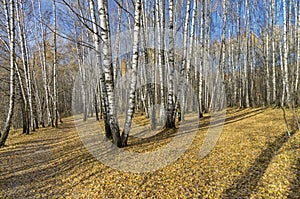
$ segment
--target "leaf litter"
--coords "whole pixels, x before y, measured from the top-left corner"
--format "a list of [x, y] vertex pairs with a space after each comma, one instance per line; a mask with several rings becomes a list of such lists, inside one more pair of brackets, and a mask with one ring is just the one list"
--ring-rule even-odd
[[[103, 164], [90, 154], [81, 141], [74, 125], [72, 117], [66, 119], [59, 129], [49, 128], [40, 129], [28, 136], [22, 135], [20, 130], [14, 130], [9, 136], [6, 147], [0, 149], [0, 198], [254, 198], [300, 198], [300, 133], [296, 132], [290, 137], [285, 133], [286, 129], [280, 109], [227, 109], [226, 119], [222, 134], [212, 152], [202, 159], [198, 159], [198, 154], [208, 128], [210, 119], [208, 114], [201, 120], [195, 138], [187, 151], [176, 161], [163, 168], [153, 172], [138, 174], [122, 172], [111, 168]], [[125, 150], [143, 153], [156, 150], [166, 145], [172, 138], [174, 131], [165, 131], [149, 138], [130, 137], [129, 145]], [[142, 114], [134, 119], [141, 125], [150, 123]], [[292, 122], [292, 113], [287, 112], [288, 120]]]

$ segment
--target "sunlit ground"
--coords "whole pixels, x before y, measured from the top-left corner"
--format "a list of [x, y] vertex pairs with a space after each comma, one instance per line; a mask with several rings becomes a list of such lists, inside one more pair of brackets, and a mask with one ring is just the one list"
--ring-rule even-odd
[[[199, 159], [199, 152], [207, 131], [210, 126], [210, 118], [207, 114], [195, 127], [193, 131], [183, 129], [182, 134], [196, 133], [191, 145], [185, 153], [174, 162], [161, 169], [153, 172], [140, 174], [128, 173], [110, 168], [93, 157], [84, 146], [75, 127], [73, 117], [65, 118], [59, 129], [49, 128], [40, 129], [28, 136], [20, 134], [21, 130], [14, 130], [9, 136], [6, 147], [0, 149], [0, 198], [144, 198], [148, 197], [159, 198], [300, 198], [300, 133], [298, 132], [288, 137], [285, 123], [280, 109], [228, 109], [222, 133], [216, 145], [210, 154], [203, 159]], [[149, 131], [143, 126], [149, 124], [149, 120], [142, 114], [134, 118], [134, 123], [129, 140], [129, 146], [124, 150], [142, 153], [158, 150], [170, 143], [176, 134], [175, 130], [161, 131]], [[95, 119], [90, 117], [88, 123], [77, 120], [76, 124], [88, 130]], [[288, 122], [292, 123], [292, 113], [288, 111]], [[189, 115], [186, 119], [195, 119], [196, 115]], [[104, 126], [100, 123], [99, 129]], [[218, 125], [217, 121], [214, 125]]]

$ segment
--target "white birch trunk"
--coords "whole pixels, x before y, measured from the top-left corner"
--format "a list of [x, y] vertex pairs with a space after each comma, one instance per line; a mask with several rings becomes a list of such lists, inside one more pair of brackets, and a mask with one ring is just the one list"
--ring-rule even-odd
[[265, 0], [264, 2], [266, 9], [266, 18], [267, 22], [266, 27], [266, 47], [265, 51], [266, 55], [265, 63], [266, 67], [266, 79], [265, 77], [266, 85], [266, 94], [267, 92], [266, 99], [266, 105], [269, 106], [270, 104], [270, 99], [271, 91], [269, 81], [270, 81], [270, 77], [269, 60], [269, 8], [267, 4], [267, 1]]
[[248, 0], [245, 0], [245, 7], [246, 11], [244, 17], [244, 23], [246, 27], [245, 33], [244, 44], [245, 51], [244, 52], [244, 79], [243, 83], [244, 89], [244, 97], [245, 103], [244, 105], [246, 108], [250, 106], [249, 101], [249, 92], [248, 75], [248, 65], [249, 61], [248, 50], [248, 31], [249, 27], [248, 26], [247, 19], [249, 15], [249, 4]]
[[225, 74], [226, 57], [226, 47], [227, 49], [226, 42], [226, 33], [227, 17], [227, 0], [223, 0], [222, 2], [223, 8], [223, 26], [221, 42], [222, 42], [221, 45], [222, 52], [221, 57], [221, 65], [220, 67], [222, 75], [222, 79], [224, 82], [225, 78], [224, 76]]
[[116, 86], [117, 82], [118, 73], [120, 69], [118, 55], [119, 55], [120, 43], [121, 24], [122, 12], [122, 11], [121, 7], [118, 7], [118, 26], [116, 38], [115, 43], [116, 49], [114, 49], [115, 51], [114, 68], [114, 83]]
[[[283, 47], [283, 43], [281, 40], [279, 44], [281, 46], [279, 46], [280, 62], [280, 67], [282, 75], [284, 74], [284, 65], [283, 61], [284, 63]], [[286, 83], [284, 77], [284, 75], [281, 79], [282, 83], [282, 94], [280, 104], [281, 107], [283, 107], [285, 103], [285, 99], [286, 91], [285, 86], [286, 88]]]
[[174, 14], [173, 16], [174, 8], [174, 2], [173, 0], [169, 0], [169, 22], [168, 26], [169, 30], [168, 36], [169, 40], [168, 63], [168, 74], [169, 78], [168, 87], [168, 92], [167, 111], [167, 117], [165, 127], [168, 128], [175, 128], [175, 119], [174, 114], [175, 114], [173, 98], [174, 96], [174, 44]]
[[298, 91], [299, 85], [299, 81], [300, 63], [300, 4], [298, 0], [298, 4], [296, 1], [295, 6], [295, 8], [296, 28], [297, 26], [296, 30], [295, 35], [296, 33], [297, 47], [297, 53], [296, 70], [295, 88], [295, 95], [297, 106], [299, 102], [298, 96], [299, 98], [299, 89]]
[[108, 117], [110, 125], [110, 128], [113, 139], [114, 145], [115, 143], [118, 147], [122, 147], [121, 146], [120, 132], [116, 115], [115, 106], [114, 86], [113, 77], [112, 55], [111, 46], [110, 32], [109, 25], [109, 21], [108, 17], [107, 8], [108, 5], [106, 0], [98, 0], [98, 5], [100, 22], [101, 36], [103, 43], [102, 51], [103, 53], [103, 61], [104, 69], [105, 83], [108, 100]]
[[148, 111], [150, 119], [150, 129], [152, 130], [156, 129], [156, 113], [154, 103], [153, 93], [152, 89], [150, 68], [149, 61], [148, 41], [148, 37], [147, 36], [148, 32], [147, 29], [146, 19], [145, 15], [146, 15], [144, 6], [142, 3], [142, 9], [143, 15], [141, 19], [142, 25], [143, 27], [142, 32], [144, 44], [144, 50], [145, 68], [145, 74], [147, 83], [146, 90], [146, 91], [148, 95]]
[[163, 32], [162, 28], [161, 15], [165, 15], [164, 14], [159, 12], [163, 9], [160, 9], [161, 6], [159, 2], [161, 1], [157, 0], [156, 1], [156, 7], [155, 5], [156, 11], [156, 17], [157, 37], [157, 51], [158, 55], [157, 68], [159, 68], [160, 92], [160, 100], [161, 104], [160, 109], [160, 119], [159, 123], [162, 124], [164, 124], [165, 116], [165, 107], [164, 88], [164, 77], [163, 73], [164, 69], [164, 65], [163, 61], [164, 57], [164, 52], [163, 45], [164, 39], [162, 33]]
[[23, 84], [22, 79], [20, 72], [20, 71], [17, 64], [15, 64], [15, 72], [17, 77], [19, 88], [19, 92], [21, 99], [21, 106], [23, 122], [23, 134], [29, 134], [29, 121], [28, 108], [26, 96], [25, 91]]
[[[37, 82], [36, 81], [36, 73], [34, 68], [35, 62], [32, 65], [33, 80], [34, 94], [37, 107], [38, 121], [36, 125], [36, 127], [37, 129], [39, 124], [43, 126], [41, 127], [45, 127], [44, 115], [43, 114], [42, 105], [40, 96]], [[36, 44], [38, 48], [39, 59], [40, 59], [42, 65], [42, 57], [41, 53], [42, 53], [41, 47], [39, 43], [37, 35], [36, 34], [34, 35]], [[38, 32], [37, 23], [37, 21], [35, 17], [34, 18], [34, 28], [35, 32]], [[37, 14], [35, 11], [34, 0], [31, 1], [34, 15], [38, 15]], [[33, 62], [35, 59], [34, 57]], [[30, 78], [30, 73], [29, 76]]]
[[[203, 117], [202, 108], [202, 95], [203, 77], [203, 73], [204, 69], [206, 66], [206, 57], [205, 53], [206, 48], [205, 39], [205, 28], [204, 30], [206, 18], [205, 17], [205, 9], [207, 9], [207, 0], [204, 0], [202, 4], [202, 14], [200, 22], [200, 43], [201, 47], [200, 51], [200, 55], [199, 74], [199, 80], [198, 97], [199, 101], [198, 108], [198, 118], [202, 118]], [[195, 2], [195, 7], [197, 6], [197, 1], [193, 1]], [[197, 67], [198, 62], [196, 62], [196, 66], [194, 67]], [[196, 13], [194, 13], [194, 18], [196, 15]], [[193, 9], [197, 10], [197, 8], [195, 8]], [[199, 56], [197, 55], [196, 55], [197, 57]]]
[[[177, 99], [175, 103], [175, 110], [177, 110], [179, 105], [179, 100], [181, 97], [183, 98], [182, 103], [180, 106], [181, 118], [179, 119], [184, 120], [184, 114], [185, 104], [186, 96], [185, 98], [185, 93], [181, 96], [183, 91], [185, 90], [185, 81], [184, 83], [185, 74], [187, 63], [187, 53], [188, 35], [189, 31], [190, 17], [191, 1], [189, 0], [187, 0], [186, 11], [185, 21], [184, 25], [183, 42], [183, 52], [182, 65], [180, 69], [180, 73], [178, 89], [177, 94]], [[177, 114], [174, 114], [174, 118], [176, 115]]]
[[[212, 21], [211, 17], [212, 13], [212, 3], [211, 1], [207, 1], [206, 10], [206, 18], [205, 22], [206, 30], [206, 41], [205, 46], [206, 50], [206, 54], [209, 55], [211, 54], [210, 44], [211, 40], [211, 34], [210, 36], [211, 29], [211, 25]], [[211, 68], [211, 60], [206, 60], [205, 63], [203, 70], [205, 71], [205, 76], [204, 78], [207, 83], [205, 87], [205, 101], [204, 103], [205, 107], [205, 111], [208, 112], [210, 104], [209, 103], [209, 86], [208, 82], [209, 68]]]
[[[192, 16], [191, 23], [191, 32], [189, 42], [190, 40], [189, 45], [187, 51], [187, 69], [186, 74], [187, 82], [188, 88], [187, 86], [186, 92], [187, 96], [194, 96], [190, 94], [192, 92], [189, 88], [193, 87], [192, 86], [192, 76], [191, 72], [192, 68], [192, 60], [194, 60], [194, 55], [195, 35], [196, 27], [195, 29], [195, 24], [197, 12], [197, 1], [195, 0], [193, 0]], [[189, 110], [189, 108], [187, 105], [187, 110]]]
[[0, 133], [0, 147], [4, 146], [5, 143], [9, 133], [11, 126], [14, 108], [15, 94], [15, 86], [14, 88], [15, 80], [15, 73], [14, 69], [15, 65], [15, 32], [14, 21], [15, 23], [14, 16], [14, 0], [10, 0], [9, 3], [9, 9], [6, 2], [6, 0], [3, 0], [4, 7], [5, 11], [7, 28], [7, 33], [9, 38], [10, 56], [10, 90], [9, 105], [8, 112], [5, 123], [3, 133]]
[[276, 84], [276, 55], [275, 38], [276, 34], [275, 33], [275, 0], [272, 0], [271, 5], [271, 15], [272, 23], [272, 69], [273, 73], [272, 76], [273, 88], [272, 103], [275, 103], [276, 101], [277, 96], [276, 93]]
[[129, 97], [128, 108], [125, 121], [123, 133], [122, 131], [122, 146], [127, 146], [127, 143], [131, 125], [133, 116], [134, 114], [136, 103], [136, 97], [135, 92], [136, 94], [137, 76], [138, 65], [139, 55], [139, 44], [140, 28], [141, 8], [141, 0], [137, 0], [135, 5], [134, 26], [133, 47], [133, 52], [131, 72], [132, 74], [130, 85]]
[[45, 96], [45, 102], [46, 110], [48, 118], [48, 126], [53, 126], [53, 122], [51, 113], [50, 109], [49, 96], [49, 91], [47, 75], [47, 68], [46, 51], [46, 47], [45, 32], [42, 17], [41, 5], [41, 1], [39, 0], [38, 0], [39, 10], [39, 14], [40, 24], [42, 39], [42, 60], [42, 72], [44, 88]]
[[53, 41], [54, 45], [53, 54], [53, 102], [54, 108], [53, 106], [54, 116], [54, 124], [57, 129], [58, 126], [58, 104], [57, 87], [57, 44], [56, 39], [57, 41], [56, 34], [57, 25], [56, 20], [56, 0], [53, 0], [53, 20], [54, 26]]
[[[20, 0], [20, 2], [17, 2], [16, 5], [17, 12], [16, 12], [18, 24], [20, 41], [22, 43], [20, 44], [21, 50], [21, 57], [23, 66], [25, 81], [26, 88], [28, 99], [25, 98], [26, 102], [27, 105], [28, 102], [30, 114], [30, 124], [33, 132], [34, 130], [35, 132], [34, 119], [33, 109], [32, 100], [31, 81], [31, 79], [29, 67], [28, 55], [26, 42], [26, 34], [24, 26], [24, 13], [23, 2], [24, 1]], [[27, 112], [27, 106], [26, 104], [25, 108]], [[20, 3], [20, 8], [19, 6]]]
[[93, 26], [93, 38], [96, 54], [97, 59], [96, 62], [96, 68], [100, 69], [99, 70], [100, 85], [101, 95], [101, 102], [103, 106], [103, 113], [104, 118], [105, 130], [106, 135], [108, 138], [112, 138], [111, 132], [110, 129], [108, 117], [107, 112], [108, 114], [108, 109], [107, 94], [105, 84], [103, 77], [103, 71], [101, 62], [102, 58], [101, 57], [101, 53], [100, 38], [97, 24], [96, 20], [95, 11], [94, 1], [92, 0], [90, 0], [89, 3], [90, 9], [90, 13]]
[[283, 16], [284, 20], [283, 45], [284, 45], [283, 52], [283, 62], [284, 68], [283, 75], [284, 81], [283, 79], [284, 84], [284, 88], [283, 88], [286, 92], [286, 97], [284, 102], [287, 107], [290, 107], [290, 91], [289, 80], [288, 61], [289, 60], [288, 57], [289, 50], [288, 43], [288, 22], [286, 6], [287, 6], [286, 0], [283, 0]]

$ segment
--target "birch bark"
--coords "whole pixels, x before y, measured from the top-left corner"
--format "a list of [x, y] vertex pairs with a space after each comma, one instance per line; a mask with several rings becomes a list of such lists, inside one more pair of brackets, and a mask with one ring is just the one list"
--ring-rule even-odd
[[9, 9], [6, 0], [3, 0], [4, 7], [5, 11], [7, 28], [7, 32], [9, 40], [10, 54], [10, 88], [9, 107], [8, 112], [5, 123], [3, 133], [0, 133], [0, 147], [4, 146], [10, 130], [12, 121], [14, 107], [15, 97], [15, 85], [14, 87], [15, 81], [15, 73], [14, 69], [15, 65], [15, 32], [14, 21], [15, 23], [14, 17], [14, 13], [15, 7], [14, 0], [10, 0], [9, 3]]
[[174, 2], [173, 0], [169, 0], [169, 20], [168, 25], [169, 31], [168, 36], [169, 40], [168, 63], [168, 73], [169, 77], [168, 88], [168, 92], [167, 111], [167, 115], [165, 127], [168, 128], [175, 128], [175, 124], [174, 115], [175, 114], [173, 98], [174, 98], [174, 14], [173, 16], [174, 8]]
[[136, 93], [137, 77], [139, 54], [140, 27], [141, 11], [141, 0], [137, 0], [135, 5], [134, 26], [133, 46], [133, 50], [132, 55], [133, 53], [132, 62], [132, 66], [131, 70], [132, 74], [130, 85], [129, 97], [128, 108], [125, 121], [123, 133], [122, 131], [122, 146], [127, 146], [127, 143], [131, 125], [133, 116], [134, 114], [136, 103]]
[[98, 0], [98, 7], [101, 37], [103, 42], [102, 53], [103, 51], [103, 63], [104, 69], [105, 83], [108, 100], [108, 113], [107, 111], [111, 135], [112, 133], [113, 143], [120, 147], [122, 146], [120, 135], [120, 132], [116, 115], [115, 105], [114, 86], [113, 77], [112, 54], [111, 47], [111, 43], [108, 14], [107, 12], [108, 8], [107, 0]]

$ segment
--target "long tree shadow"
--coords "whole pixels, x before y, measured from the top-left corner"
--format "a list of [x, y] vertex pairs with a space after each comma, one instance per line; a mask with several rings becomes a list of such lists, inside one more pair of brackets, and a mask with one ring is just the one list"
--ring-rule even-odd
[[300, 197], [300, 157], [298, 157], [296, 166], [295, 168], [296, 176], [293, 182], [291, 183], [290, 192], [288, 196], [289, 199], [299, 199]]
[[263, 109], [257, 109], [253, 110], [245, 112], [240, 112], [243, 110], [240, 110], [236, 112], [238, 114], [230, 115], [230, 116], [225, 118], [225, 123], [223, 123], [223, 118], [215, 120], [212, 124], [211, 122], [211, 116], [207, 116], [203, 118], [205, 120], [199, 124], [200, 129], [204, 129], [207, 128], [212, 125], [216, 127], [221, 125], [225, 125], [241, 121], [255, 116], [259, 114], [263, 113]]
[[[289, 135], [288, 137], [287, 133], [284, 133], [278, 137], [275, 141], [269, 143], [266, 149], [257, 157], [255, 161], [246, 172], [239, 177], [231, 186], [231, 188], [227, 189], [224, 193], [224, 194], [222, 198], [226, 198], [230, 199], [235, 198], [250, 198], [251, 195], [255, 190], [259, 181], [265, 172], [268, 167], [268, 166], [272, 159], [284, 144], [285, 143], [289, 140]], [[291, 135], [292, 136], [295, 132], [292, 132]]]
[[[246, 111], [248, 112], [237, 111], [235, 115], [231, 115], [225, 119], [225, 124], [223, 119], [215, 119], [215, 121], [211, 122], [212, 117], [210, 116], [206, 116], [198, 121], [198, 125], [194, 125], [192, 126], [196, 128], [195, 129], [191, 129], [192, 125], [191, 127], [186, 127], [186, 131], [179, 133], [181, 134], [190, 133], [194, 131], [202, 130], [210, 127], [211, 126], [215, 127], [223, 125], [225, 125], [233, 123], [253, 117], [263, 112], [263, 109], [254, 109], [256, 110]], [[157, 133], [146, 138], [138, 138], [134, 136], [129, 135], [129, 146], [134, 146], [148, 144], [146, 145], [151, 145], [151, 143], [156, 143], [154, 142], [166, 140], [170, 138], [173, 138], [177, 133], [180, 126], [179, 122], [178, 124], [177, 122], [177, 128], [175, 129], [162, 129], [158, 131], [157, 132]], [[143, 134], [148, 133], [146, 132], [150, 130], [145, 130], [141, 132], [139, 132], [139, 134]], [[188, 123], [187, 123], [183, 125], [188, 125]]]

